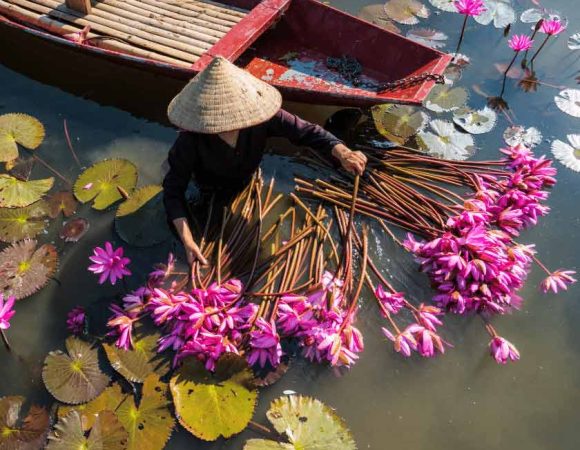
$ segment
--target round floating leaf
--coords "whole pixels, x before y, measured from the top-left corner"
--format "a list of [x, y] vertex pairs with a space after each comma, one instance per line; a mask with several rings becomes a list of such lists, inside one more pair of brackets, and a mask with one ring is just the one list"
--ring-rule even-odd
[[156, 373], [162, 376], [169, 370], [169, 366], [168, 361], [157, 353], [156, 349], [158, 339], [162, 336], [157, 332], [146, 332], [142, 329], [138, 328], [135, 332], [133, 338], [133, 349], [129, 350], [120, 349], [113, 344], [103, 344], [106, 353], [110, 363], [115, 370], [128, 380], [132, 382], [142, 383], [150, 374]]
[[154, 245], [164, 241], [168, 238], [170, 234], [163, 205], [162, 196], [162, 186], [150, 185], [138, 189], [130, 195], [128, 199], [119, 206], [116, 216], [115, 223], [115, 228], [120, 237], [129, 244], [140, 247], [144, 247]]
[[462, 88], [451, 88], [445, 85], [435, 85], [425, 101], [425, 107], [437, 113], [456, 110], [464, 106], [468, 98], [468, 94], [466, 90]]
[[66, 242], [77, 242], [86, 234], [89, 229], [90, 225], [87, 219], [78, 217], [65, 222], [58, 236]]
[[6, 248], [0, 254], [0, 291], [6, 296], [13, 296], [17, 299], [21, 299], [31, 295], [36, 292], [46, 284], [51, 276], [55, 273], [58, 263], [58, 257], [56, 249], [53, 245], [45, 244], [36, 249], [36, 240], [26, 240], [17, 242]]
[[335, 414], [333, 410], [316, 399], [303, 396], [293, 395], [279, 398], [273, 401], [267, 413], [268, 418], [278, 433], [285, 434], [292, 445], [279, 447], [273, 446], [271, 441], [252, 439], [245, 445], [244, 450], [276, 449], [296, 449], [311, 450], [322, 449], [345, 450], [356, 450], [356, 445], [350, 432], [341, 418]]
[[54, 430], [49, 436], [48, 450], [125, 450], [127, 446], [128, 434], [120, 422], [112, 411], [102, 411], [96, 416], [94, 424], [87, 437], [83, 428], [80, 414], [76, 411], [72, 411], [57, 423]]
[[25, 207], [30, 205], [41, 199], [45, 193], [51, 189], [54, 182], [54, 178], [40, 179], [42, 180], [22, 181], [5, 174], [0, 174], [0, 207]]
[[511, 4], [511, 0], [483, 0], [486, 10], [481, 14], [474, 17], [475, 21], [483, 25], [487, 25], [493, 22], [494, 26], [497, 28], [504, 28], [516, 21], [516, 14]]
[[372, 116], [377, 130], [384, 136], [391, 134], [406, 139], [414, 135], [425, 126], [429, 119], [426, 114], [410, 106], [384, 104], [376, 106], [371, 109]]
[[437, 49], [445, 46], [445, 42], [449, 37], [444, 33], [433, 29], [423, 28], [411, 29], [407, 34], [407, 38], [426, 46]]
[[487, 106], [480, 110], [476, 111], [468, 108], [459, 109], [454, 114], [453, 118], [454, 122], [467, 132], [474, 134], [482, 134], [491, 131], [495, 125], [497, 120], [497, 113]]
[[435, 7], [444, 11], [451, 12], [457, 12], [457, 10], [454, 5], [455, 1], [456, 0], [429, 0], [431, 4]]
[[4, 242], [13, 242], [24, 239], [35, 237], [46, 229], [48, 213], [48, 209], [46, 203], [41, 200], [25, 208], [0, 208], [0, 240]]
[[521, 13], [520, 18], [521, 22], [526, 23], [531, 23], [536, 24], [537, 22], [545, 17], [545, 10], [540, 9], [536, 8], [531, 8], [526, 10]]
[[128, 160], [120, 159], [114, 159], [112, 160], [105, 160], [97, 163], [87, 169], [79, 176], [74, 185], [74, 194], [80, 202], [84, 203], [94, 200], [92, 207], [98, 210], [102, 210], [123, 198], [118, 188], [128, 192], [133, 190], [137, 182], [137, 169], [135, 165]]
[[580, 50], [580, 32], [572, 35], [568, 38], [568, 40], [567, 44], [569, 49], [574, 51], [576, 50]]
[[24, 402], [24, 398], [19, 396], [9, 396], [0, 398], [0, 449], [15, 450], [33, 450], [42, 448], [44, 444], [49, 426], [49, 415], [45, 409], [33, 404], [29, 409], [28, 413], [25, 417], [22, 410]]
[[540, 131], [534, 127], [525, 128], [521, 126], [511, 126], [506, 129], [503, 134], [503, 138], [507, 145], [512, 146], [523, 145], [529, 148], [532, 148], [538, 145], [542, 140], [542, 135]]
[[[169, 401], [167, 397], [167, 384], [160, 382], [156, 375], [150, 375], [144, 381], [141, 400], [138, 408], [132, 399], [128, 399], [120, 404], [116, 412], [119, 419], [129, 434], [128, 450], [162, 450], [170, 437], [174, 426], [174, 420], [169, 409]], [[198, 408], [202, 406], [194, 404], [188, 406], [192, 408]]]
[[0, 162], [12, 161], [18, 157], [18, 150], [17, 143], [26, 148], [31, 150], [35, 149], [42, 143], [45, 133], [42, 123], [35, 118], [26, 114], [12, 113], [0, 115]]
[[384, 10], [388, 17], [399, 23], [407, 25], [414, 25], [419, 23], [419, 18], [429, 18], [429, 10], [422, 3], [417, 0], [389, 0], [384, 6]]
[[576, 89], [565, 89], [558, 94], [555, 98], [555, 102], [559, 109], [568, 114], [575, 117], [580, 117], [580, 90]]
[[42, 374], [44, 383], [49, 392], [58, 400], [64, 403], [75, 404], [88, 402], [98, 396], [109, 383], [109, 377], [100, 371], [98, 360], [98, 351], [92, 348], [90, 344], [72, 336], [66, 339], [67, 354], [59, 350], [51, 352], [45, 359]]
[[371, 5], [368, 5], [364, 7], [359, 11], [358, 16], [361, 19], [365, 20], [386, 30], [396, 33], [400, 33], [400, 30], [388, 16], [385, 12], [383, 4], [375, 4]]
[[417, 141], [420, 146], [430, 154], [444, 159], [455, 160], [464, 160], [470, 157], [475, 151], [474, 141], [472, 136], [458, 131], [452, 123], [442, 120], [433, 120], [430, 124], [432, 131], [420, 131], [417, 136]]
[[295, 450], [298, 448], [292, 444], [273, 441], [262, 439], [250, 439], [245, 443], [243, 450]]
[[93, 427], [98, 413], [105, 410], [113, 411], [117, 411], [117, 409], [123, 402], [128, 401], [129, 394], [124, 394], [118, 384], [114, 384], [105, 389], [99, 396], [87, 403], [78, 405], [71, 406], [61, 405], [58, 409], [58, 417], [62, 418], [66, 416], [72, 411], [77, 411], [81, 418], [82, 428], [85, 432]]
[[242, 431], [247, 425], [253, 416], [257, 395], [252, 382], [253, 378], [252, 373], [244, 359], [236, 355], [230, 354], [224, 354], [217, 363], [215, 374], [210, 374], [198, 360], [188, 359], [171, 379], [170, 385], [177, 417], [182, 426], [199, 438], [210, 441], [217, 439], [221, 436], [228, 438]]
[[567, 136], [569, 143], [564, 142], [560, 140], [555, 140], [552, 144], [551, 150], [555, 158], [563, 164], [563, 165], [576, 172], [580, 172], [580, 134], [571, 134]]
[[51, 194], [47, 199], [47, 201], [50, 211], [50, 218], [56, 218], [61, 212], [65, 217], [69, 217], [75, 214], [78, 204], [73, 195], [70, 191], [62, 191]]

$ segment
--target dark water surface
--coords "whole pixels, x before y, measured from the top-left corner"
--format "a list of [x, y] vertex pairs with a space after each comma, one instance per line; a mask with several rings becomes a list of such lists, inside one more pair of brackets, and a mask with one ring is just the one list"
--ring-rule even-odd
[[[521, 294], [526, 300], [520, 312], [495, 320], [502, 334], [517, 345], [523, 357], [518, 363], [500, 367], [487, 355], [487, 336], [479, 318], [447, 318], [443, 334], [455, 347], [434, 360], [400, 358], [380, 334], [381, 321], [373, 304], [363, 304], [358, 323], [364, 333], [366, 348], [360, 360], [351, 371], [338, 377], [331, 369], [298, 361], [278, 384], [261, 392], [255, 420], [263, 423], [270, 400], [289, 390], [316, 397], [337, 409], [352, 429], [359, 448], [412, 450], [547, 449], [577, 449], [580, 444], [580, 297], [578, 287], [556, 297], [541, 295], [536, 288], [543, 274], [535, 268]], [[3, 32], [0, 36], [0, 113], [21, 112], [33, 115], [43, 122], [48, 133], [39, 154], [73, 180], [78, 172], [67, 149], [63, 133], [63, 118], [68, 122], [74, 144], [85, 166], [106, 157], [126, 157], [138, 165], [141, 185], [161, 181], [161, 165], [176, 133], [163, 122], [166, 104], [182, 83], [85, 59], [49, 46], [38, 48], [33, 41]], [[64, 346], [66, 312], [78, 304], [84, 305], [119, 292], [119, 287], [97, 287], [94, 277], [86, 271], [90, 249], [108, 239], [121, 244], [112, 231], [113, 211], [98, 214], [83, 205], [77, 215], [90, 219], [91, 230], [78, 244], [66, 244], [56, 237], [61, 224], [56, 221], [41, 241], [54, 242], [62, 251], [58, 283], [51, 283], [42, 292], [19, 303], [9, 333], [19, 359], [0, 351], [0, 395], [23, 395], [48, 404], [50, 400], [39, 375], [46, 352]], [[535, 228], [524, 233], [521, 241], [535, 244], [548, 267], [580, 269], [578, 254], [580, 250], [580, 176], [556, 163], [560, 175], [549, 202], [553, 212]], [[518, 124], [539, 128], [545, 139], [535, 152], [549, 153], [549, 142], [580, 131], [580, 120], [564, 114], [553, 103], [558, 90], [540, 85], [538, 92], [525, 94], [509, 79], [505, 98]], [[492, 67], [495, 62], [507, 62], [512, 55], [500, 30], [470, 21], [462, 51], [473, 59], [458, 85], [470, 88], [475, 83], [490, 96], [499, 94], [502, 76]], [[567, 35], [580, 31], [580, 10], [576, 0], [545, 1], [568, 17], [570, 30], [551, 42], [535, 64], [538, 77], [552, 84], [576, 87], [574, 79], [580, 69], [579, 52], [573, 53], [566, 48]], [[416, 273], [416, 265], [387, 239], [375, 231], [375, 256], [401, 289], [414, 298], [428, 300], [431, 294], [424, 276]], [[287, 143], [278, 140], [271, 145], [276, 152], [266, 157], [263, 166], [266, 176], [276, 175], [278, 190], [291, 191], [293, 173], [317, 174], [297, 161]], [[168, 448], [239, 449], [252, 433], [248, 431], [229, 441], [204, 444], [182, 431], [174, 434]], [[491, 133], [474, 137], [479, 148], [475, 158], [497, 159], [502, 133], [509, 124], [503, 115]], [[144, 250], [127, 249], [134, 273], [147, 270], [152, 263], [164, 259], [172, 243]], [[441, 12], [419, 25], [440, 29], [450, 35], [448, 50], [453, 51], [461, 23], [459, 16]], [[332, 108], [290, 104], [288, 109], [320, 123], [332, 112]], [[332, 4], [354, 13], [368, 2], [340, 0]], [[472, 92], [469, 105], [476, 109], [485, 106], [485, 98]], [[535, 5], [529, 0], [514, 1], [518, 13]], [[529, 26], [518, 22], [513, 27], [517, 33], [528, 32]], [[34, 176], [46, 176], [46, 172], [37, 166]]]

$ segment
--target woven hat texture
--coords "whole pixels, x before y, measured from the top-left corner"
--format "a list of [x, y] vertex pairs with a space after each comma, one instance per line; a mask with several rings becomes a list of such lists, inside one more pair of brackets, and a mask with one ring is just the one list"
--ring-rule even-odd
[[280, 109], [282, 102], [281, 95], [278, 90], [221, 57], [215, 57], [208, 66], [188, 83], [176, 97], [172, 99], [168, 107], [168, 117], [171, 123], [183, 130], [202, 133], [219, 133], [253, 126], [268, 120]]

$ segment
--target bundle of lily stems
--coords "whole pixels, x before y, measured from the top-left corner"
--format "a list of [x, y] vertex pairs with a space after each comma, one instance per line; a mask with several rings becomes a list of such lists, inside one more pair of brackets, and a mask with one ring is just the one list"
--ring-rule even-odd
[[[296, 194], [289, 194], [292, 204], [284, 209], [282, 195], [274, 195], [274, 180], [266, 187], [260, 175], [223, 211], [209, 211], [209, 218], [199, 236], [202, 251], [212, 263], [206, 268], [195, 262], [191, 274], [176, 282], [173, 260], [151, 273], [146, 284], [125, 298], [123, 309], [118, 308], [113, 323], [117, 324], [118, 345], [127, 347], [127, 325], [149, 315], [162, 332], [158, 351], [173, 351], [176, 366], [186, 357], [198, 358], [211, 371], [222, 354], [230, 352], [242, 355], [258, 372], [276, 369], [286, 356], [298, 352], [311, 361], [336, 366], [352, 366], [364, 348], [363, 336], [354, 324], [364, 284], [368, 286], [385, 321], [382, 331], [401, 355], [431, 357], [444, 352], [448, 344], [439, 333], [445, 313], [480, 315], [490, 336], [489, 350], [499, 364], [520, 358], [515, 346], [499, 335], [489, 321], [493, 315], [504, 314], [520, 306], [522, 299], [517, 295], [534, 261], [548, 273], [541, 289], [557, 291], [574, 282], [572, 271], [549, 271], [536, 257], [532, 246], [515, 242], [521, 230], [534, 224], [550, 210], [545, 204], [549, 189], [555, 182], [555, 170], [545, 157], [535, 157], [527, 147], [519, 146], [500, 150], [507, 156], [495, 161], [450, 161], [432, 158], [410, 148], [394, 148], [387, 151], [366, 148], [370, 166], [362, 178], [340, 173], [329, 181], [297, 178]], [[368, 252], [367, 226], [377, 227], [413, 255], [437, 292], [429, 304], [417, 303], [395, 288]], [[370, 219], [355, 222], [356, 215]], [[217, 216], [219, 226], [210, 225]], [[316, 156], [322, 165], [330, 164]]]

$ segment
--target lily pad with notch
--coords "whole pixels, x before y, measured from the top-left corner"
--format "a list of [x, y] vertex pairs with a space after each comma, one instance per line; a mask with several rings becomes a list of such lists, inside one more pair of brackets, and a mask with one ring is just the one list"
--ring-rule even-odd
[[382, 135], [388, 138], [389, 135], [394, 135], [406, 140], [424, 128], [430, 118], [422, 111], [418, 110], [411, 106], [399, 105], [385, 104], [372, 107], [371, 111], [375, 126]]
[[145, 247], [158, 244], [168, 239], [170, 235], [170, 231], [168, 227], [163, 202], [162, 186], [156, 185], [149, 185], [140, 188], [133, 192], [118, 208], [115, 220], [115, 229], [119, 235], [125, 242], [138, 247]]
[[455, 6], [455, 1], [457, 0], [429, 0], [432, 6], [447, 12], [457, 12], [457, 10]]
[[430, 110], [436, 112], [447, 112], [456, 110], [462, 107], [466, 104], [469, 95], [465, 89], [460, 87], [452, 88], [446, 85], [435, 85], [425, 100], [425, 107]]
[[461, 132], [456, 129], [453, 123], [446, 121], [437, 119], [432, 121], [430, 124], [431, 131], [422, 131], [417, 134], [417, 141], [419, 146], [430, 154], [443, 159], [454, 160], [465, 160], [474, 154], [475, 150], [475, 144], [472, 136]]
[[9, 243], [25, 239], [33, 238], [46, 230], [47, 220], [49, 213], [47, 205], [43, 200], [41, 200], [29, 206], [22, 208], [0, 208], [0, 240]]
[[30, 296], [46, 285], [49, 279], [56, 271], [58, 264], [58, 256], [56, 248], [50, 244], [44, 244], [37, 248], [37, 242], [34, 240], [25, 240], [17, 242], [6, 248], [0, 254], [0, 291], [6, 296], [13, 296], [18, 300]]
[[494, 27], [502, 29], [505, 28], [516, 21], [516, 15], [511, 3], [511, 0], [483, 0], [485, 9], [480, 15], [474, 16], [475, 21], [483, 25], [487, 25], [493, 22]]
[[54, 182], [54, 178], [27, 181], [23, 181], [11, 176], [4, 174], [0, 174], [0, 207], [6, 207], [10, 208], [19, 207], [25, 207], [40, 200], [52, 187]]
[[97, 397], [107, 386], [111, 379], [100, 370], [98, 358], [98, 351], [88, 343], [78, 338], [71, 336], [65, 342], [67, 354], [59, 350], [50, 352], [44, 362], [42, 377], [45, 385], [49, 392], [58, 400], [64, 403], [71, 404], [85, 403]]
[[453, 116], [453, 121], [460, 127], [469, 133], [474, 134], [483, 134], [492, 130], [497, 122], [497, 113], [487, 106], [480, 110], [474, 110], [470, 108], [462, 108], [456, 111]]
[[64, 417], [59, 420], [49, 438], [46, 450], [123, 450], [127, 449], [128, 434], [116, 416], [112, 411], [105, 410], [98, 413], [95, 419], [93, 426], [87, 436], [82, 424], [81, 415], [76, 411], [72, 411]]
[[45, 133], [44, 127], [39, 120], [27, 114], [15, 113], [0, 115], [0, 162], [6, 162], [14, 160], [19, 157], [18, 144], [30, 150], [38, 148], [44, 139]]
[[75, 214], [78, 204], [72, 193], [69, 191], [61, 191], [52, 194], [48, 196], [46, 200], [48, 204], [51, 218], [56, 218], [62, 211], [63, 217], [69, 217]]
[[124, 191], [130, 192], [136, 187], [138, 174], [136, 166], [128, 160], [122, 159], [112, 159], [98, 162], [84, 171], [76, 180], [73, 191], [76, 198], [82, 203], [93, 201], [92, 206], [94, 209], [103, 210], [123, 198], [119, 188]]
[[7, 396], [0, 399], [0, 449], [29, 450], [33, 450], [42, 448], [49, 430], [49, 415], [45, 408], [35, 405], [31, 405], [26, 416], [23, 411], [23, 405], [26, 403], [24, 397], [18, 396]]
[[356, 450], [356, 445], [351, 433], [341, 418], [330, 408], [318, 400], [309, 397], [297, 395], [292, 395], [279, 398], [273, 401], [266, 415], [268, 419], [277, 431], [288, 438], [289, 443], [282, 443], [261, 439], [251, 439], [246, 442], [243, 450], [270, 450], [274, 449], [305, 450], [313, 450], [327, 448], [335, 450]]
[[171, 379], [170, 384], [176, 415], [181, 425], [198, 438], [208, 441], [213, 441], [221, 437], [228, 438], [240, 432], [247, 426], [253, 415], [258, 394], [253, 382], [253, 375], [245, 359], [237, 355], [226, 353], [218, 360], [215, 373], [211, 373], [206, 370], [201, 362], [193, 358], [186, 359], [180, 368]]
[[429, 17], [430, 13], [428, 8], [417, 0], [388, 0], [384, 6], [384, 10], [387, 16], [396, 22], [407, 25], [414, 25], [418, 23], [420, 19], [425, 19]]
[[555, 102], [559, 109], [568, 114], [574, 117], [580, 117], [580, 89], [565, 89], [560, 92], [555, 98]]

